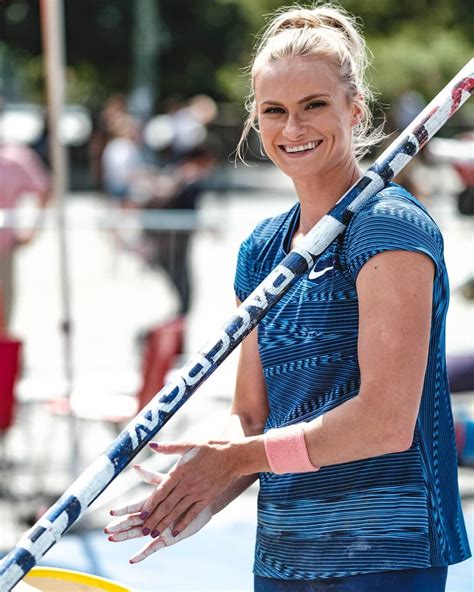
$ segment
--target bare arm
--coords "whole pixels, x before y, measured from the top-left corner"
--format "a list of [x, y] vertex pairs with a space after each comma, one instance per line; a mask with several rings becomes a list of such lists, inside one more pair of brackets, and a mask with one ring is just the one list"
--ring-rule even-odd
[[310, 424], [306, 437], [310, 458], [315, 465], [330, 465], [405, 450], [411, 446], [420, 403], [428, 353], [431, 319], [434, 265], [427, 256], [415, 252], [392, 251], [377, 255], [364, 265], [357, 278], [357, 288], [359, 299], [359, 328], [358, 353], [361, 376], [361, 386], [359, 395]]
[[[231, 440], [239, 440], [243, 438], [262, 434], [269, 410], [265, 383], [258, 348], [258, 329], [254, 329], [241, 344], [234, 397], [231, 413], [230, 431], [229, 436]], [[258, 473], [247, 475], [242, 475], [227, 489], [212, 502], [211, 506], [213, 514], [217, 513], [237, 497], [257, 479]]]
[[[315, 466], [332, 465], [405, 450], [411, 446], [420, 403], [428, 353], [431, 319], [434, 266], [430, 258], [420, 253], [401, 251], [390, 251], [374, 256], [361, 270], [356, 281], [359, 300], [359, 327], [358, 352], [361, 375], [361, 386], [359, 395], [308, 424], [305, 437], [310, 458]], [[249, 473], [269, 470], [262, 437], [255, 437], [234, 443], [234, 450], [241, 470]]]
[[239, 435], [249, 436], [262, 434], [269, 410], [266, 388], [258, 348], [258, 329], [254, 329], [241, 344], [233, 404], [231, 411], [234, 424], [243, 432]]

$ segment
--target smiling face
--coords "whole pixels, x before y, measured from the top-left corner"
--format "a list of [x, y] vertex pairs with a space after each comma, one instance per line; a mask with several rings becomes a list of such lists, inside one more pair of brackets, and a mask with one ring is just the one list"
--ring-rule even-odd
[[354, 167], [355, 159], [352, 147], [352, 129], [358, 122], [361, 115], [360, 107], [348, 100], [346, 89], [339, 77], [336, 69], [328, 59], [314, 56], [291, 58], [282, 58], [265, 66], [256, 74], [254, 84], [257, 115], [263, 146], [269, 158], [286, 174], [295, 180], [311, 177], [329, 178], [337, 169], [339, 175]]

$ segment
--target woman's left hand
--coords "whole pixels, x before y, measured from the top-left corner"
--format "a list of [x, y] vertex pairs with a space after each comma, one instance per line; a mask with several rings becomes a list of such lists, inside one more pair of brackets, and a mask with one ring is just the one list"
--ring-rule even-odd
[[[104, 532], [109, 535], [108, 540], [112, 542], [119, 542], [142, 537], [143, 522], [140, 517], [141, 510], [148, 497], [123, 507], [111, 510], [111, 515], [117, 517], [105, 527]], [[158, 538], [149, 539], [139, 552], [132, 556], [129, 561], [133, 564], [143, 560], [155, 552], [165, 547], [173, 545], [193, 535], [203, 528], [212, 518], [212, 509], [208, 506], [176, 537], [172, 536], [173, 525], [165, 529]], [[157, 486], [167, 475], [153, 472], [147, 470], [139, 465], [134, 465], [135, 470], [146, 483]]]
[[181, 458], [148, 498], [142, 508], [140, 517], [143, 522], [142, 534], [155, 538], [167, 528], [173, 524], [172, 536], [176, 537], [220, 494], [232, 484], [239, 475], [237, 460], [228, 442], [209, 441], [203, 444], [189, 443], [151, 443], [150, 447], [156, 452], [164, 454], [182, 454]]

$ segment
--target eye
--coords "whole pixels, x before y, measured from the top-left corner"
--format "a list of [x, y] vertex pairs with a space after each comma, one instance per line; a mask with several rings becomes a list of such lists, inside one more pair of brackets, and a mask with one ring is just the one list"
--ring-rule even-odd
[[318, 101], [314, 101], [308, 104], [306, 108], [309, 109], [315, 109], [320, 108], [326, 105], [327, 104], [325, 101], [319, 100]]
[[284, 112], [283, 108], [274, 106], [276, 107], [269, 107], [265, 108], [264, 113], [267, 114], [271, 114], [282, 113]]

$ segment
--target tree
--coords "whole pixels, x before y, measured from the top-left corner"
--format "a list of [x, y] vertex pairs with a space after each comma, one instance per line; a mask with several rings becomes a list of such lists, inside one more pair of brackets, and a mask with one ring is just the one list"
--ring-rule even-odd
[[[265, 15], [284, 5], [292, 4], [289, 0], [156, 0], [162, 23], [157, 77], [161, 97], [176, 95], [188, 96], [200, 92], [208, 93], [218, 100], [241, 102], [247, 91], [247, 81], [243, 70], [249, 63], [255, 35], [265, 22]], [[341, 0], [341, 5], [360, 17], [369, 45], [374, 53], [373, 82], [380, 91], [382, 102], [389, 102], [400, 88], [409, 86], [429, 97], [468, 60], [474, 15], [470, 0], [376, 0]], [[129, 92], [132, 84], [133, 0], [65, 0], [67, 51], [71, 98], [88, 102], [93, 106], [100, 104], [106, 95], [114, 91]], [[39, 21], [39, 2], [35, 0], [4, 0], [0, 5], [8, 51], [21, 66], [24, 73], [23, 94], [38, 99], [41, 87], [41, 45]]]

